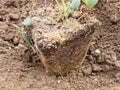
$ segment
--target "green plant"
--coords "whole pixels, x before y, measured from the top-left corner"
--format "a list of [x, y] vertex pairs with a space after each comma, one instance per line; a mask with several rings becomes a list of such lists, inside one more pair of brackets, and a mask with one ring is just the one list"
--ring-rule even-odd
[[20, 32], [25, 42], [35, 51], [35, 49], [32, 43], [29, 39], [25, 33], [25, 27], [32, 25], [31, 24], [31, 18], [30, 17], [26, 17], [22, 23], [22, 26], [19, 26], [15, 24], [12, 24], [13, 26], [17, 28]]
[[34, 53], [38, 53], [37, 54], [43, 61], [44, 59], [44, 57], [41, 51], [37, 50], [39, 49], [35, 47], [34, 46], [28, 37], [25, 33], [25, 27], [27, 27], [31, 25], [32, 23], [32, 21], [30, 17], [26, 17], [23, 21], [21, 26], [15, 25], [17, 24], [12, 24], [13, 26], [17, 28], [20, 32], [25, 42], [33, 49]]
[[64, 0], [61, 0], [62, 2], [64, 12], [65, 14], [67, 10], [66, 5]]
[[[60, 17], [63, 21], [65, 17], [66, 19], [69, 15], [70, 14], [71, 14], [80, 7], [81, 1], [81, 0], [72, 0], [72, 2], [69, 1], [66, 6], [65, 0], [64, 2], [64, 0], [61, 0], [63, 9], [63, 11], [61, 11], [61, 6], [59, 2], [57, 1], [59, 0], [55, 0], [57, 4], [59, 10], [60, 16]], [[29, 17], [27, 17], [23, 20], [22, 25], [23, 26], [19, 26], [15, 24], [12, 24], [13, 26], [17, 28], [20, 32], [23, 38], [27, 44], [31, 47], [32, 47], [32, 48], [35, 52], [36, 49], [34, 47], [32, 43], [29, 39], [25, 33], [25, 27], [32, 25], [31, 24], [31, 18]], [[92, 9], [98, 2], [100, 0], [82, 0], [83, 3], [84, 2], [88, 7], [88, 8]], [[33, 3], [32, 10], [34, 10], [35, 2], [37, 0], [32, 0], [32, 5]], [[46, 2], [46, 0], [45, 0], [45, 4]], [[67, 5], [69, 5], [68, 6], [67, 8]]]
[[74, 11], [75, 10], [79, 8], [81, 1], [82, 0], [72, 0], [72, 2], [68, 2], [69, 8], [68, 10], [71, 15]]
[[[23, 20], [23, 21], [21, 26], [15, 25], [17, 24], [12, 24], [13, 26], [17, 28], [20, 32], [25, 42], [32, 48], [35, 53], [36, 51], [36, 50], [33, 45], [31, 41], [29, 39], [25, 33], [25, 27], [27, 27], [31, 25], [32, 21], [30, 17], [32, 15], [28, 16]], [[35, 7], [36, 0], [31, 0], [32, 4], [32, 9], [31, 7], [32, 11], [34, 11], [34, 7]], [[47, 0], [45, 0], [45, 1], [46, 1]]]
[[91, 9], [95, 7], [94, 6], [98, 3], [99, 0], [82, 0], [87, 6], [87, 7]]
[[[81, 0], [72, 0], [72, 2], [69, 1], [67, 4], [68, 5], [68, 9], [67, 7], [64, 0], [61, 0], [63, 9], [63, 11], [61, 11], [61, 6], [59, 2], [57, 1], [59, 0], [55, 0], [57, 4], [60, 14], [61, 18], [63, 18], [63, 19], [68, 17], [69, 15], [70, 14], [71, 14], [80, 7], [81, 1]], [[83, 3], [85, 3], [88, 8], [91, 9], [97, 4], [99, 0], [82, 0]]]
[[72, 2], [69, 2], [67, 3], [69, 7], [69, 10], [67, 7], [64, 0], [61, 0], [63, 8], [63, 12], [64, 12], [62, 16], [62, 13], [60, 3], [59, 4], [58, 0], [55, 0], [57, 4], [60, 14], [60, 16], [67, 18], [69, 13], [74, 13], [72, 12], [80, 6], [80, 1], [82, 0], [72, 0]]

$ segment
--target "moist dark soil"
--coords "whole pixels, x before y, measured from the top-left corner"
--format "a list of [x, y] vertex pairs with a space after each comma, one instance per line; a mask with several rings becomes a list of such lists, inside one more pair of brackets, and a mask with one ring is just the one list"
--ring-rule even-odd
[[[93, 90], [119, 90], [120, 86], [120, 32], [120, 1], [118, 0], [100, 0], [96, 7], [93, 11], [94, 15], [100, 20], [102, 24], [100, 28], [96, 30], [96, 33], [94, 39], [91, 44], [87, 55], [85, 59], [85, 61], [82, 67], [82, 70], [73, 70], [65, 76], [56, 76], [50, 75], [46, 71], [39, 59], [39, 57], [35, 54], [33, 52], [27, 44], [26, 44], [21, 36], [19, 31], [14, 27], [10, 24], [15, 24], [20, 25], [22, 21], [25, 17], [29, 15], [29, 13], [28, 13], [31, 9], [32, 3], [28, 0], [0, 0], [0, 90], [88, 90], [86, 89]], [[98, 49], [102, 52], [100, 54], [96, 54], [94, 50]], [[42, 4], [40, 0], [36, 1], [40, 4]]]

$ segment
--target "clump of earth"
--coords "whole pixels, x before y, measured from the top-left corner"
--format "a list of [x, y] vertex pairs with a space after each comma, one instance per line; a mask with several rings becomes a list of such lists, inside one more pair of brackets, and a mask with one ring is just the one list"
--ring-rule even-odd
[[[3, 0], [5, 1], [0, 1], [0, 89], [3, 90], [15, 90], [13, 89], [20, 90], [40, 90], [38, 89], [45, 90], [64, 90], [68, 89], [73, 90], [87, 90], [87, 89], [91, 90], [95, 89], [100, 90], [119, 90], [120, 86], [120, 37], [120, 28], [119, 30], [120, 24], [120, 14], [119, 9], [120, 11], [120, 5], [119, 0], [103, 0], [98, 3], [93, 11], [94, 15], [102, 22], [102, 25], [96, 32], [94, 39], [91, 44], [81, 70], [73, 70], [65, 76], [52, 76], [47, 73], [43, 65], [40, 61], [38, 56], [35, 54], [33, 52], [27, 44], [25, 43], [18, 30], [12, 26], [11, 27], [11, 23], [15, 24], [20, 25], [23, 19], [27, 16], [29, 11], [30, 11], [32, 4], [30, 1], [26, 0]], [[102, 52], [99, 54], [95, 53], [96, 49], [98, 49]], [[41, 4], [41, 0], [38, 0], [38, 5]]]

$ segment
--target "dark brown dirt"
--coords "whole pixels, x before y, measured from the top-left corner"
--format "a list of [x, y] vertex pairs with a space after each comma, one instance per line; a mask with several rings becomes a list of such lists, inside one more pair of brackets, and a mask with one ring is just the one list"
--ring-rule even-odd
[[[102, 22], [102, 26], [97, 30], [96, 35], [91, 45], [85, 60], [82, 71], [78, 70], [74, 71], [76, 70], [71, 71], [68, 75], [64, 77], [60, 76], [55, 77], [48, 74], [45, 70], [43, 66], [38, 60], [37, 56], [32, 53], [31, 52], [28, 47], [24, 42], [18, 30], [17, 30], [9, 24], [11, 23], [15, 23], [19, 25], [23, 19], [27, 16], [31, 5], [30, 1], [24, 0], [0, 0], [0, 90], [88, 90], [119, 90], [120, 88], [120, 34], [120, 11], [119, 13], [120, 5], [120, 1], [118, 0], [100, 0], [94, 11], [94, 13], [98, 19]], [[101, 54], [97, 55], [95, 52], [96, 48], [101, 50]], [[112, 57], [116, 55], [117, 59], [116, 59]]]
[[[34, 42], [34, 46], [41, 52], [40, 56], [41, 61], [44, 65], [46, 69], [49, 73], [62, 75], [67, 73], [71, 70], [78, 68], [80, 69], [81, 66], [87, 53], [90, 44], [93, 39], [93, 37], [95, 33], [96, 27], [97, 29], [100, 25], [100, 22], [95, 17], [91, 16], [87, 16], [86, 18], [86, 22], [82, 24], [78, 21], [72, 17], [72, 18], [70, 17], [63, 21], [65, 22], [57, 22], [55, 18], [55, 15], [52, 15], [53, 13], [56, 14], [57, 9], [52, 9], [50, 4], [49, 6], [48, 5], [45, 11], [44, 8], [46, 7], [40, 7], [34, 12], [37, 12], [38, 14], [35, 13], [35, 16], [32, 17], [32, 23], [33, 27], [32, 32], [32, 37]], [[43, 14], [45, 15], [40, 15], [40, 13]], [[79, 12], [81, 11], [77, 11], [75, 12]], [[77, 18], [80, 18], [80, 14], [79, 17]], [[52, 7], [55, 8], [55, 7], [56, 6]]]

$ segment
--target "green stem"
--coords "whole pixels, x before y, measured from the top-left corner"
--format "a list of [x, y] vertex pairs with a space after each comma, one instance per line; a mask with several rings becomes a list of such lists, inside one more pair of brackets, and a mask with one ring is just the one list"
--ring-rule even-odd
[[64, 11], [64, 14], [67, 10], [66, 5], [64, 0], [60, 0], [62, 1], [62, 3]]
[[22, 26], [20, 30], [20, 32], [22, 36], [25, 41], [33, 50], [35, 53], [35, 49], [32, 43], [24, 32], [24, 27]]
[[60, 9], [60, 5], [58, 1], [59, 0], [55, 0], [57, 4], [60, 15], [61, 17], [62, 15], [62, 13]]
[[60, 12], [60, 5], [58, 1], [59, 0], [55, 0], [57, 4], [59, 10]]

